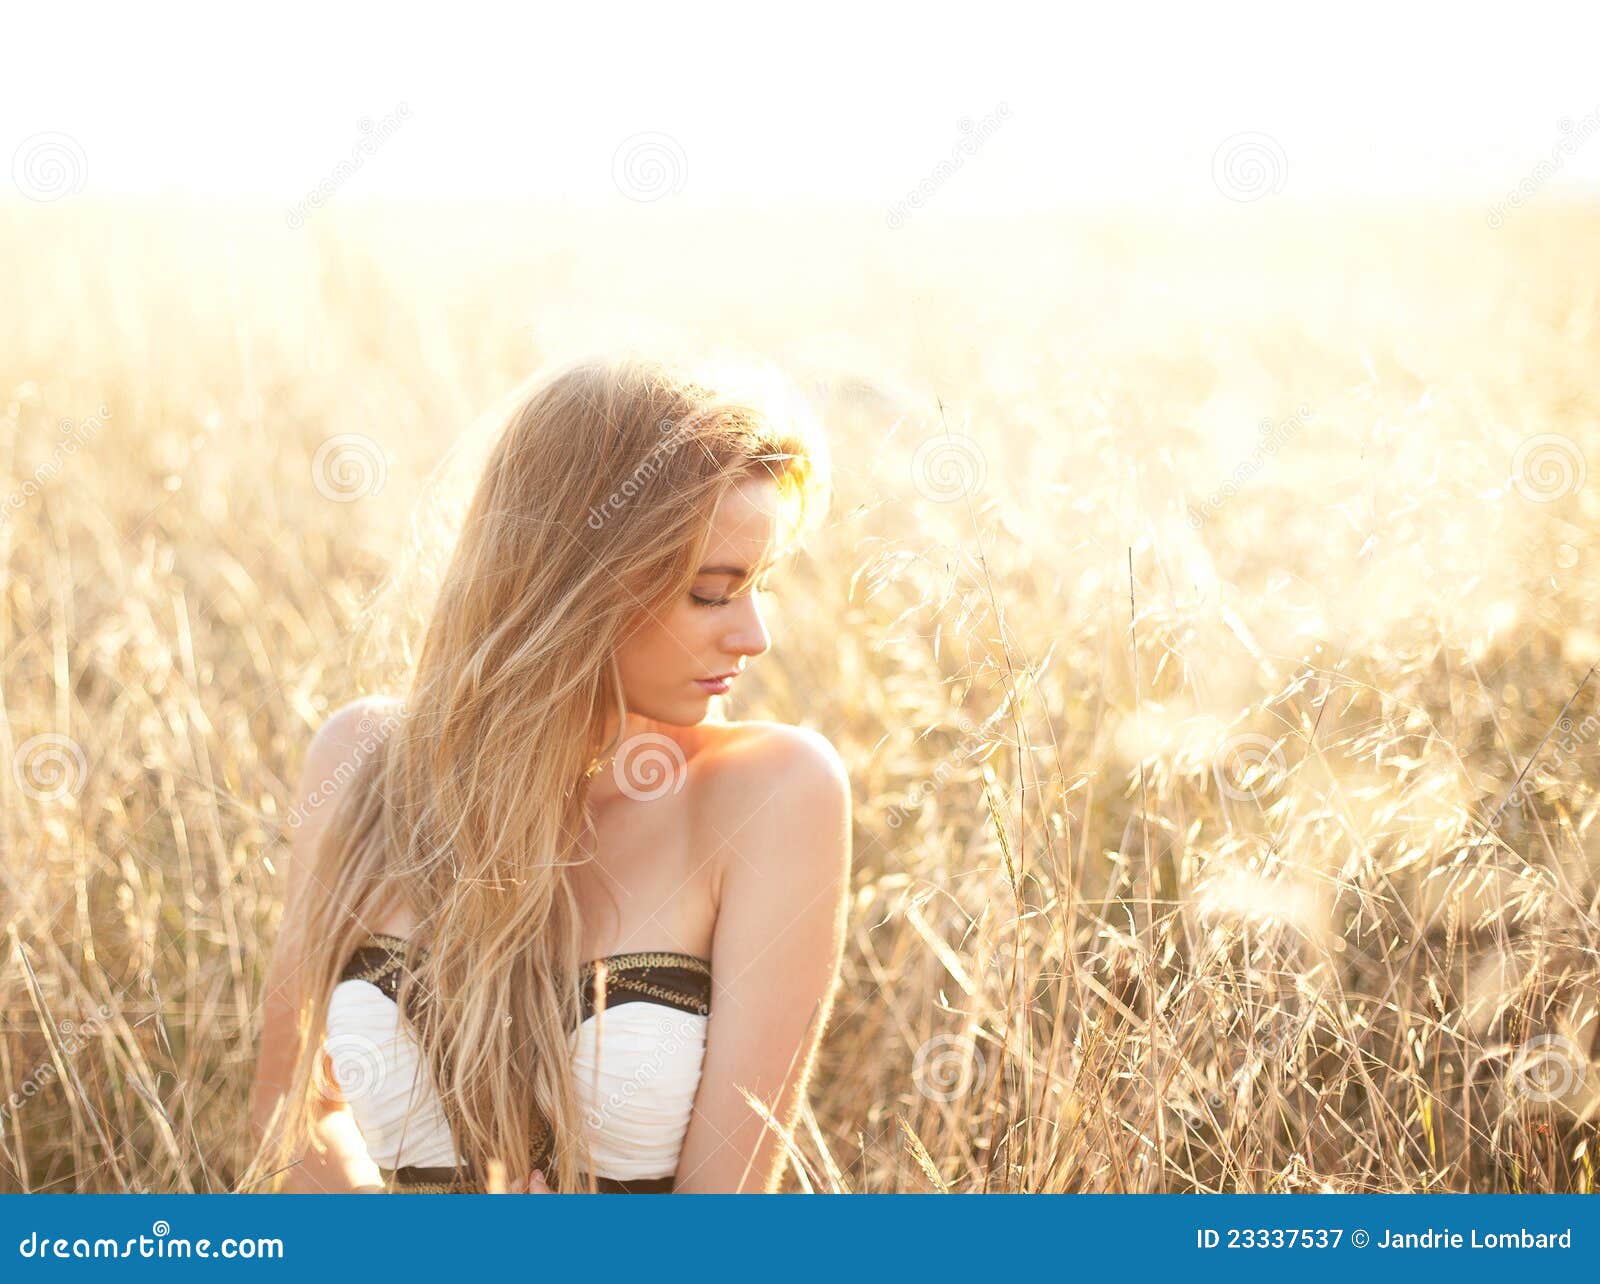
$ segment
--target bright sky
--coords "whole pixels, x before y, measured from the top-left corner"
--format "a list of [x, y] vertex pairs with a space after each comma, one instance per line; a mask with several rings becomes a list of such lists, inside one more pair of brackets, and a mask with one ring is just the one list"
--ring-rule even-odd
[[465, 199], [507, 195], [613, 205], [630, 199], [741, 205], [866, 202], [890, 207], [922, 183], [928, 209], [989, 211], [1048, 203], [1200, 202], [1402, 194], [1502, 195], [1546, 161], [1540, 191], [1600, 192], [1600, 5], [1407, 6], [1402, 4], [1082, 6], [1054, 14], [1041, 5], [852, 4], [524, 6], [508, 4], [195, 6], [13, 6], [5, 20], [6, 72], [0, 79], [0, 146], [13, 174], [4, 195], [173, 193], [257, 196], [292, 204], [321, 186], [325, 199], [402, 195]]

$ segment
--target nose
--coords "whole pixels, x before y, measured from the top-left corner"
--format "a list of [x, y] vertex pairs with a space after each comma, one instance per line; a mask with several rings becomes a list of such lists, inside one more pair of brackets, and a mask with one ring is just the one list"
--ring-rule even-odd
[[765, 624], [756, 594], [750, 593], [730, 605], [730, 615], [726, 617], [728, 628], [722, 639], [722, 646], [731, 653], [753, 657], [764, 653], [771, 646], [771, 636]]

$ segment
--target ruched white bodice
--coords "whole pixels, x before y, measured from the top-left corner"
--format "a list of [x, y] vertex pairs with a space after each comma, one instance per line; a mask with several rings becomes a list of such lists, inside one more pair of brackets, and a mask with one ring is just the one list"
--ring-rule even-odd
[[[597, 1013], [586, 995], [584, 1020], [569, 1038], [579, 1103], [596, 1177], [622, 1181], [671, 1178], [675, 1173], [701, 1075], [709, 1017], [710, 967], [707, 960], [673, 951], [611, 955], [607, 963], [606, 1006]], [[375, 934], [332, 990], [324, 1042], [340, 1092], [348, 1103], [373, 1160], [381, 1169], [455, 1168], [462, 1164], [443, 1110], [422, 1063], [421, 1050], [395, 1004], [396, 960], [404, 962], [404, 939]], [[592, 983], [592, 962], [583, 971], [586, 991]]]

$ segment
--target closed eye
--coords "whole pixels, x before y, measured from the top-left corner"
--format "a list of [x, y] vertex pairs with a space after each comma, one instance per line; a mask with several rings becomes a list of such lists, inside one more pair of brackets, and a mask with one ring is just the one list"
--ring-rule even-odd
[[[692, 602], [699, 606], [710, 608], [723, 607], [734, 601], [738, 594], [726, 595], [719, 597], [705, 597], [691, 592], [690, 597]], [[767, 585], [757, 585], [753, 591], [765, 594], [769, 596], [777, 596], [776, 591]]]

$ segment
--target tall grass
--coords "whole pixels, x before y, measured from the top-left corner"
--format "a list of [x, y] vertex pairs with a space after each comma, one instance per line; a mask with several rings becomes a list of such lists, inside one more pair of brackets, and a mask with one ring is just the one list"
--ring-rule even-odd
[[0, 1190], [231, 1190], [242, 1167], [260, 988], [279, 916], [292, 787], [310, 734], [332, 708], [364, 690], [393, 690], [426, 598], [383, 592], [419, 548], [413, 516], [481, 410], [545, 359], [622, 341], [695, 356], [732, 347], [781, 362], [827, 417], [840, 490], [830, 525], [780, 588], [775, 645], [732, 715], [806, 722], [830, 736], [851, 766], [856, 880], [842, 986], [793, 1148], [792, 1187], [860, 1191], [1591, 1191], [1596, 1125], [1599, 661], [1600, 275], [1592, 214], [1532, 205], [1492, 232], [1478, 210], [1361, 211], [1238, 205], [1209, 218], [933, 220], [889, 232], [878, 215], [692, 219], [652, 205], [602, 219], [545, 211], [394, 210], [335, 203], [294, 232], [272, 211], [74, 204], [0, 210], [0, 274], [13, 283], [0, 346], [3, 758], [5, 968], [0, 983]]

